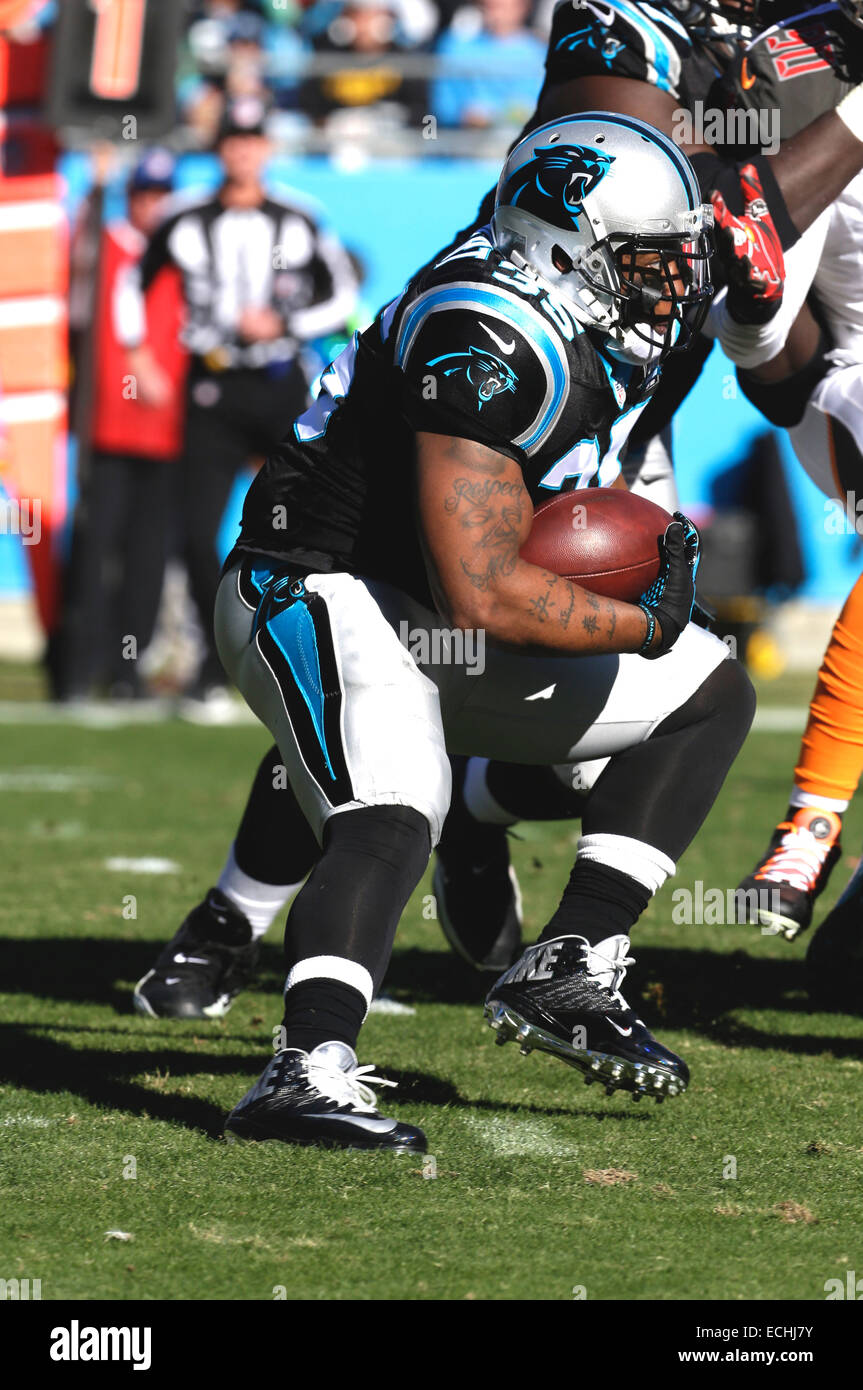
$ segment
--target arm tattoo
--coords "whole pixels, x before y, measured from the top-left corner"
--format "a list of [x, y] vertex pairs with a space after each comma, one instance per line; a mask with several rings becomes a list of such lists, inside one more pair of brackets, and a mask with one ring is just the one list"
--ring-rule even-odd
[[453, 485], [453, 495], [444, 500], [444, 510], [449, 515], [453, 515], [464, 501], [465, 505], [462, 509], [462, 525], [466, 528], [478, 525], [491, 513], [490, 501], [496, 497], [519, 498], [524, 491], [523, 485], [519, 483], [493, 480], [484, 482], [475, 482], [467, 478], [457, 478]]
[[549, 608], [550, 601], [554, 607], [552, 594], [557, 582], [554, 577], [549, 576], [546, 581], [546, 591], [534, 598], [529, 599], [530, 608], [534, 617], [540, 622], [544, 622], [550, 617]]
[[[544, 622], [555, 617], [563, 630], [568, 627], [575, 605], [575, 592], [573, 587], [568, 581], [549, 574], [546, 578], [546, 591], [528, 600], [531, 612], [538, 622]], [[556, 609], [556, 615], [551, 611]]]
[[523, 516], [525, 489], [521, 483], [492, 479], [479, 482], [461, 476], [454, 481], [452, 495], [444, 499], [444, 510], [449, 515], [459, 514], [463, 530], [479, 532], [472, 542], [471, 557], [461, 556], [461, 566], [464, 574], [475, 588], [485, 590], [500, 577], [511, 574], [517, 563]]

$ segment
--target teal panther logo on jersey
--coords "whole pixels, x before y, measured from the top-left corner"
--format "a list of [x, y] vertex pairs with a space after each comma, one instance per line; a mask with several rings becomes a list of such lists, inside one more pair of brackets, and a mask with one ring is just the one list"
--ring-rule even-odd
[[457, 352], [440, 355], [428, 361], [426, 365], [430, 367], [449, 361], [456, 364], [445, 369], [444, 376], [450, 376], [464, 371], [469, 382], [477, 390], [477, 408], [480, 412], [483, 405], [502, 392], [514, 392], [518, 383], [518, 376], [503, 360], [490, 352], [470, 346], [467, 352]]

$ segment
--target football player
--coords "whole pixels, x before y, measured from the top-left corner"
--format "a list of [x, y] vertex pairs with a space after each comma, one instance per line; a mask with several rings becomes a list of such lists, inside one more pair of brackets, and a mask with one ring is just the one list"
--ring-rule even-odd
[[[863, 144], [831, 109], [851, 91], [823, 62], [793, 62], [782, 83], [758, 47], [747, 54], [739, 4], [726, 14], [708, 5], [643, 6], [631, 0], [573, 6], [564, 0], [556, 7], [545, 82], [535, 119], [595, 102], [642, 115], [675, 134], [677, 118], [701, 101], [705, 106], [745, 105], [783, 103], [781, 132], [801, 137], [775, 157], [703, 146], [695, 152], [705, 194], [725, 190], [719, 207], [732, 279], [739, 286], [734, 305], [743, 338], [775, 318], [781, 303], [782, 276], [776, 274], [776, 239], [761, 233], [777, 225], [794, 273], [797, 231], [815, 218], [863, 162]], [[136, 989], [135, 1002], [140, 1011], [163, 1015], [220, 1016], [253, 970], [258, 941], [314, 864], [316, 845], [303, 828], [290, 789], [285, 787], [276, 748], [263, 757], [243, 819], [216, 888], [195, 908]], [[518, 887], [511, 868], [505, 827], [520, 819], [579, 816], [585, 795], [604, 767], [601, 761], [543, 769], [475, 758], [454, 763], [453, 805], [437, 853], [434, 885], [441, 925], [459, 953], [477, 967], [496, 973], [517, 953], [521, 927]], [[647, 411], [635, 425], [625, 469], [631, 485], [673, 510], [677, 500], [664, 426], [694, 381], [711, 343], [702, 337], [693, 352], [671, 358]], [[824, 344], [813, 352], [808, 311], [802, 312], [801, 342], [782, 349], [772, 370], [788, 372], [811, 361], [810, 382], [827, 369]], [[741, 187], [750, 162], [754, 169], [753, 192], [764, 192], [777, 220], [748, 215]], [[787, 333], [790, 308], [802, 301], [796, 275], [794, 291], [783, 308], [780, 338]], [[801, 402], [800, 378], [792, 374], [783, 401]], [[734, 245], [742, 240], [760, 254], [739, 259]], [[487, 195], [476, 226], [489, 218], [492, 195]], [[765, 5], [760, 26], [773, 20]], [[562, 478], [553, 486], [570, 486], [574, 479]]]
[[[240, 537], [219, 587], [215, 620], [220, 656], [249, 704], [275, 737], [294, 794], [323, 851], [289, 914], [285, 940], [288, 971], [279, 1050], [225, 1122], [232, 1137], [423, 1152], [422, 1132], [378, 1113], [370, 1066], [359, 1067], [354, 1047], [371, 999], [386, 969], [398, 920], [437, 843], [450, 800], [449, 749], [543, 765], [608, 755], [609, 763], [586, 801], [576, 862], [559, 906], [538, 939], [493, 989], [486, 1008], [499, 1036], [551, 1053], [613, 1089], [663, 1098], [686, 1089], [687, 1065], [651, 1035], [623, 998], [631, 928], [706, 816], [751, 722], [755, 699], [746, 674], [719, 640], [691, 622], [699, 538], [679, 513], [660, 542], [660, 577], [635, 605], [603, 598], [519, 558], [544, 481], [567, 476], [579, 487], [616, 481], [618, 446], [655, 386], [663, 361], [689, 343], [708, 307], [709, 209], [678, 146], [642, 122], [605, 112], [543, 125], [515, 147], [502, 171], [491, 222], [420, 273], [324, 373], [321, 394], [255, 479], [246, 498]], [[483, 632], [488, 644], [482, 673], [412, 655], [398, 636], [405, 625], [430, 637], [443, 628]]]

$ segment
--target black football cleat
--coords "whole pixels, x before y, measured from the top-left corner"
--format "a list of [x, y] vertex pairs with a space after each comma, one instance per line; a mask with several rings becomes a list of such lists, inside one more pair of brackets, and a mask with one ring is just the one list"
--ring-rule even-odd
[[453, 792], [451, 805], [437, 849], [437, 860], [433, 878], [433, 889], [440, 925], [448, 942], [459, 956], [477, 970], [498, 975], [518, 957], [522, 944], [522, 917], [520, 888], [510, 861], [507, 831], [503, 826], [481, 824], [470, 815], [463, 802], [462, 785], [467, 759], [453, 757], [451, 761], [453, 769]]
[[823, 890], [840, 855], [841, 818], [832, 812], [818, 808], [800, 808], [788, 820], [777, 825], [765, 854], [750, 874], [742, 880], [737, 889], [738, 917], [741, 921], [759, 924], [765, 934], [780, 935], [790, 942], [810, 925], [815, 901]]
[[335, 1041], [318, 1045], [309, 1053], [293, 1048], [276, 1053], [257, 1082], [226, 1118], [225, 1138], [263, 1142], [276, 1141], [301, 1145], [422, 1154], [428, 1146], [423, 1131], [379, 1114], [371, 1084], [392, 1087], [396, 1083], [374, 1076], [372, 1065], [358, 1066], [356, 1054], [346, 1043]]
[[622, 997], [620, 989], [627, 967], [633, 963], [627, 936], [615, 935], [592, 947], [582, 936], [562, 936], [527, 948], [517, 963], [496, 982], [486, 998], [485, 1014], [500, 1044], [512, 1039], [520, 1043], [523, 1055], [535, 1050], [547, 1052], [583, 1072], [587, 1083], [602, 1082], [608, 1095], [619, 1089], [632, 1092], [635, 1101], [648, 1094], [660, 1101], [685, 1091], [690, 1076], [684, 1061], [656, 1040]]
[[863, 860], [838, 901], [814, 933], [806, 955], [806, 970], [810, 1000], [816, 1008], [860, 1014], [863, 1010]]
[[149, 1017], [172, 1018], [220, 1018], [226, 1014], [236, 996], [253, 981], [260, 950], [247, 917], [216, 887], [189, 914], [173, 938], [159, 955], [154, 966], [137, 984], [133, 997], [134, 1009]]

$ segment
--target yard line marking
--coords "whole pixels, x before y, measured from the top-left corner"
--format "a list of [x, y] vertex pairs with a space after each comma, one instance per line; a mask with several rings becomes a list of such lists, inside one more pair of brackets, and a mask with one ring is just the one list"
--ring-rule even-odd
[[[115, 703], [104, 701], [88, 701], [72, 705], [57, 704], [49, 701], [0, 701], [0, 725], [55, 724], [106, 730], [119, 729], [136, 725], [160, 724], [172, 721], [191, 723], [188, 719], [181, 719], [174, 700], [155, 700]], [[237, 702], [224, 722], [206, 725], [213, 728], [253, 725], [260, 722], [245, 704]]]
[[467, 1113], [460, 1116], [461, 1121], [499, 1157], [515, 1157], [522, 1156], [577, 1157], [577, 1146], [562, 1139], [547, 1125], [537, 1120], [474, 1115]]
[[[109, 730], [144, 724], [156, 724], [174, 721], [190, 723], [188, 719], [181, 719], [173, 702], [168, 700], [130, 702], [127, 707], [107, 702], [88, 702], [73, 706], [65, 706], [46, 701], [0, 701], [0, 725], [64, 724]], [[757, 710], [752, 728], [754, 732], [799, 732], [805, 727], [808, 711], [804, 706], [768, 706]], [[245, 705], [237, 703], [227, 722], [205, 725], [213, 729], [255, 725], [259, 721]]]
[[177, 873], [181, 871], [181, 865], [172, 859], [155, 857], [110, 857], [104, 861], [104, 867], [113, 872], [125, 872], [156, 875], [161, 875]]
[[26, 766], [13, 770], [0, 772], [0, 791], [49, 792], [65, 792], [86, 788], [104, 787], [118, 784], [118, 778], [84, 768], [50, 768], [34, 766]]
[[416, 1014], [415, 1007], [402, 1003], [388, 996], [382, 996], [373, 1000], [369, 1008], [369, 1013], [397, 1016], [412, 1016]]
[[751, 731], [758, 732], [781, 733], [788, 732], [800, 732], [804, 729], [808, 715], [808, 707], [774, 706], [761, 709], [757, 709]]

